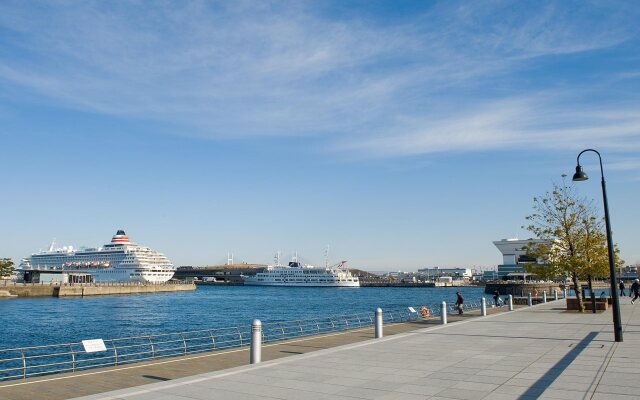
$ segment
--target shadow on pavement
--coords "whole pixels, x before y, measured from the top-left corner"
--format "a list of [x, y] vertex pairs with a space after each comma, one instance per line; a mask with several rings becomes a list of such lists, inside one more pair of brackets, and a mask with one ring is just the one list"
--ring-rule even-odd
[[527, 399], [538, 398], [551, 384], [554, 381], [561, 375], [565, 368], [571, 364], [577, 357], [593, 340], [598, 334], [598, 332], [590, 332], [587, 336], [578, 343], [561, 359], [541, 377], [525, 392], [518, 399]]

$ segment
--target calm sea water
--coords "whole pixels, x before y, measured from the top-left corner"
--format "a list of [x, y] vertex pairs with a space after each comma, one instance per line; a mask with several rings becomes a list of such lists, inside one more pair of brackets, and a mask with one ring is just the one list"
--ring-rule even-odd
[[373, 312], [377, 306], [388, 310], [400, 310], [412, 306], [455, 301], [455, 291], [460, 290], [467, 300], [478, 299], [483, 296], [483, 288], [284, 288], [240, 286], [199, 286], [196, 291], [190, 292], [72, 298], [33, 298], [0, 300], [0, 348], [8, 348], [73, 342], [95, 338], [112, 338], [175, 332], [250, 324], [252, 318], [258, 318], [266, 322], [299, 319], [360, 312]]

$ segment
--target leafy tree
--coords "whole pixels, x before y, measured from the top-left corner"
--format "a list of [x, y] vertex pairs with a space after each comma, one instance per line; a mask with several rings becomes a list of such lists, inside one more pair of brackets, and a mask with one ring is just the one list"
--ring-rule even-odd
[[0, 279], [3, 278], [8, 277], [12, 274], [14, 270], [13, 265], [14, 265], [13, 261], [9, 258], [1, 258], [0, 261]]
[[[526, 228], [541, 239], [546, 239], [545, 243], [532, 243], [526, 247], [529, 255], [542, 260], [542, 264], [529, 267], [528, 271], [545, 278], [557, 278], [567, 276], [571, 278], [576, 294], [579, 310], [583, 312], [583, 301], [579, 284], [580, 280], [590, 277], [603, 277], [609, 275], [607, 245], [602, 220], [598, 217], [592, 202], [578, 196], [572, 187], [554, 184], [553, 191], [540, 198], [534, 198], [533, 213], [526, 218], [530, 223]], [[622, 260], [616, 257], [616, 264], [622, 264]]]

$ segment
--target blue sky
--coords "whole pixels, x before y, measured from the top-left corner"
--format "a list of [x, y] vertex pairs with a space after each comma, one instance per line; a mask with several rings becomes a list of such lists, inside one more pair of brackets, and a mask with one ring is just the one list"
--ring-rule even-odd
[[[52, 2], [4, 1], [0, 3], [0, 142], [4, 195], [0, 197], [0, 255], [19, 259], [57, 239], [59, 245], [101, 245], [118, 229], [126, 229], [133, 240], [166, 253], [176, 265], [222, 264], [228, 251], [249, 262], [269, 262], [278, 248], [286, 254], [297, 250], [308, 262], [323, 263], [323, 247], [330, 244], [332, 261], [349, 260], [352, 267], [411, 270], [424, 266], [485, 266], [498, 264], [502, 258], [491, 242], [504, 237], [530, 237], [522, 228], [534, 199], [574, 170], [577, 152], [592, 147], [603, 153], [615, 239], [627, 264], [639, 263], [640, 135], [640, 10], [635, 2], [564, 1], [560, 2], [267, 1], [199, 2]], [[596, 156], [585, 155], [582, 163], [593, 179], [578, 185], [580, 192], [601, 204]]]

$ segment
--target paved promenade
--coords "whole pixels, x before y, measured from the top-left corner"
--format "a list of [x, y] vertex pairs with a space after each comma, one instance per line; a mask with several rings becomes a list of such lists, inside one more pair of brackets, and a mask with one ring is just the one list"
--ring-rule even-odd
[[173, 400], [204, 399], [421, 399], [608, 399], [640, 399], [640, 306], [632, 306], [624, 297], [622, 308], [625, 343], [613, 343], [611, 310], [597, 315], [564, 312], [564, 300], [481, 318], [472, 318], [445, 326], [435, 326], [396, 335], [274, 360], [251, 366], [246, 366], [91, 396], [82, 399]]
[[[165, 381], [247, 365], [249, 356], [247, 347], [196, 353], [185, 356], [158, 359], [115, 367], [109, 367], [23, 379], [0, 382], [0, 400], [61, 400], [138, 386], [160, 381]], [[369, 340], [375, 336], [371, 327], [311, 336], [276, 342], [263, 346], [262, 360], [267, 361]], [[415, 321], [403, 323], [390, 324], [385, 327], [385, 335], [391, 335], [411, 331], [439, 324], [439, 319], [435, 318], [428, 321]], [[466, 320], [480, 315], [478, 310], [466, 312], [462, 317], [450, 316], [450, 321]], [[498, 309], [488, 309], [489, 313], [504, 312], [506, 307]]]

